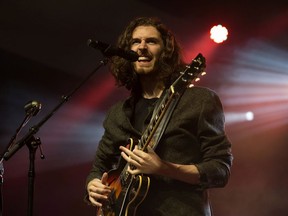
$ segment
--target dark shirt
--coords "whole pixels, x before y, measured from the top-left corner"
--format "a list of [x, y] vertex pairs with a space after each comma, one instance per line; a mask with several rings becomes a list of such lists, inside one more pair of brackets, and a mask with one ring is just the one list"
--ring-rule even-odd
[[[168, 178], [155, 175], [151, 177], [151, 185], [147, 196], [138, 209], [137, 215], [188, 216], [186, 215], [201, 216], [207, 216], [211, 215], [210, 205], [208, 198], [208, 188], [221, 187], [226, 185], [230, 175], [230, 168], [232, 164], [231, 144], [226, 135], [224, 129], [224, 115], [221, 103], [218, 96], [212, 91], [206, 88], [194, 87], [185, 91], [173, 113], [170, 121], [155, 151], [159, 156], [163, 160], [179, 164], [192, 164], [196, 165], [200, 173], [201, 181], [200, 185], [194, 185]], [[120, 153], [119, 148], [120, 144], [126, 146], [128, 138], [132, 137], [136, 137], [140, 138], [141, 133], [132, 126], [132, 122], [136, 99], [132, 97], [125, 101], [119, 102], [110, 109], [104, 122], [105, 131], [98, 147], [92, 169], [87, 178], [87, 183], [94, 178], [101, 178], [103, 172], [110, 170], [118, 163]]]
[[139, 131], [143, 133], [149, 123], [152, 116], [153, 110], [155, 106], [158, 99], [159, 98], [154, 98], [148, 99], [141, 97], [135, 102], [135, 106], [134, 113], [132, 117], [131, 122], [134, 128]]

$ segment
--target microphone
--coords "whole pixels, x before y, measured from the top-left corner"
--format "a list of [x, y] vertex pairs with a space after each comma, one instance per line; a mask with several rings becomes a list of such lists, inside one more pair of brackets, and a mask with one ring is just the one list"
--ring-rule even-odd
[[91, 39], [88, 39], [87, 44], [89, 46], [95, 49], [99, 49], [103, 54], [103, 55], [107, 57], [118, 56], [123, 58], [129, 61], [133, 62], [137, 61], [139, 57], [137, 53], [131, 50], [126, 51], [126, 50], [120, 48], [114, 47], [112, 45], [104, 43], [105, 42], [95, 41]]
[[38, 114], [42, 107], [41, 103], [40, 103], [37, 101], [30, 101], [26, 103], [24, 107], [24, 111], [25, 110], [27, 116], [30, 115], [32, 116], [36, 116]]

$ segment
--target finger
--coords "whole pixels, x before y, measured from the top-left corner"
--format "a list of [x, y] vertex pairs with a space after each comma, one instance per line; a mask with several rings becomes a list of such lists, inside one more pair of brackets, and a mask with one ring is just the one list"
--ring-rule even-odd
[[95, 198], [97, 199], [101, 198], [105, 198], [110, 192], [111, 194], [111, 190], [108, 188], [104, 188], [96, 187], [98, 188], [93, 187], [95, 188], [89, 188], [88, 192], [90, 196]]
[[[133, 159], [132, 157], [128, 156], [123, 152], [121, 152], [121, 156], [129, 163], [127, 164], [134, 166], [136, 168], [140, 167], [141, 166], [140, 163]], [[130, 167], [130, 170], [132, 170], [129, 165], [128, 170]]]
[[121, 156], [128, 162], [130, 162], [131, 158], [124, 152], [121, 152]]
[[141, 173], [142, 172], [138, 169], [131, 169], [129, 165], [127, 171], [132, 175], [136, 175]]
[[108, 199], [108, 193], [102, 193], [104, 192], [99, 190], [96, 192], [89, 192], [89, 196], [90, 196], [96, 200], [100, 200], [98, 199], [103, 200]]
[[[99, 207], [100, 207], [102, 206], [101, 199], [102, 201], [105, 200], [107, 199], [105, 197], [97, 196], [93, 196], [93, 195], [91, 192], [89, 195], [89, 200], [92, 204], [93, 205]], [[97, 198], [98, 197], [100, 198]]]
[[128, 149], [122, 146], [120, 146], [120, 148], [121, 152], [122, 150], [121, 155], [127, 162], [131, 162], [129, 161], [133, 158], [131, 156], [133, 155], [132, 151], [131, 151]]
[[100, 202], [99, 202], [93, 198], [92, 199], [89, 195], [89, 200], [92, 205], [98, 207], [102, 207], [102, 203]]
[[[136, 148], [136, 153], [140, 156], [137, 156], [134, 152], [133, 150], [133, 152], [124, 147], [120, 147], [120, 150], [122, 150], [121, 155], [128, 163], [136, 167], [137, 168], [141, 167], [144, 161], [144, 159], [143, 159], [141, 154], [144, 153], [140, 150], [137, 150]], [[144, 154], [143, 157], [145, 156]]]
[[141, 160], [142, 155], [143, 151], [139, 150], [137, 146], [136, 145], [133, 151], [132, 151], [126, 148], [121, 146], [120, 149], [120, 151], [121, 149], [123, 153], [124, 151], [127, 156], [128, 157], [129, 157], [138, 162], [142, 161]]
[[91, 192], [96, 192], [96, 190], [102, 189], [102, 190], [104, 189], [109, 190], [109, 187], [103, 184], [100, 179], [95, 179], [91, 181], [88, 185], [88, 191]]
[[87, 190], [87, 191], [89, 195], [90, 196], [96, 198], [94, 199], [102, 198], [106, 198], [101, 196], [104, 195], [109, 195], [107, 194], [111, 193], [111, 189], [107, 186], [103, 185], [99, 179], [95, 180], [97, 179], [93, 180], [93, 184], [89, 184]]
[[102, 175], [101, 182], [102, 184], [107, 185], [108, 175], [108, 173], [106, 172]]
[[154, 152], [153, 148], [151, 148], [148, 144], [147, 149], [147, 151], [150, 152]]
[[141, 158], [145, 158], [147, 156], [147, 152], [140, 149], [138, 148], [140, 147], [136, 146], [133, 151], [133, 155], [134, 153], [137, 157]]
[[131, 151], [127, 148], [123, 146], [120, 146], [119, 149], [123, 152], [124, 152], [128, 155], [129, 155], [133, 152]]

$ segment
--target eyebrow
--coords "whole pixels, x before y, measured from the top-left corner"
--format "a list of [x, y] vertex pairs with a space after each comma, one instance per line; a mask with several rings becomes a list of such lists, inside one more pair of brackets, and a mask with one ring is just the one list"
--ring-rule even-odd
[[[149, 40], [147, 41], [151, 40], [155, 41], [159, 41], [161, 40], [157, 37], [149, 37], [145, 38], [145, 41]], [[132, 41], [141, 40], [141, 38], [135, 37], [136, 38], [132, 38]]]

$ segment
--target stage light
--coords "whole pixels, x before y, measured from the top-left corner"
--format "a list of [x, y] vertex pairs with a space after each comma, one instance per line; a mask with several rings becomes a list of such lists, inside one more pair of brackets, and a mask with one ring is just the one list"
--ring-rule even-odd
[[246, 117], [247, 122], [248, 121], [252, 121], [254, 118], [254, 113], [250, 111], [245, 113], [247, 114], [245, 115]]
[[287, 114], [288, 102], [288, 69], [287, 62], [288, 54], [286, 50], [268, 43], [265, 41], [251, 39], [246, 45], [234, 51], [235, 57], [222, 68], [223, 71], [229, 71], [229, 77], [228, 75], [220, 88], [219, 86], [218, 93], [222, 96], [222, 101], [225, 106], [226, 118], [228, 124], [241, 123], [247, 122], [249, 124], [243, 124], [243, 127], [248, 126], [250, 133], [261, 132], [275, 128], [280, 128], [288, 124]]
[[229, 124], [242, 122], [255, 120], [254, 119], [254, 113], [250, 111], [246, 111], [248, 112], [226, 112], [225, 115], [226, 123]]
[[214, 26], [212, 27], [210, 31], [210, 38], [216, 43], [221, 43], [226, 40], [227, 40], [228, 36], [228, 32], [227, 28], [219, 24], [220, 25]]

